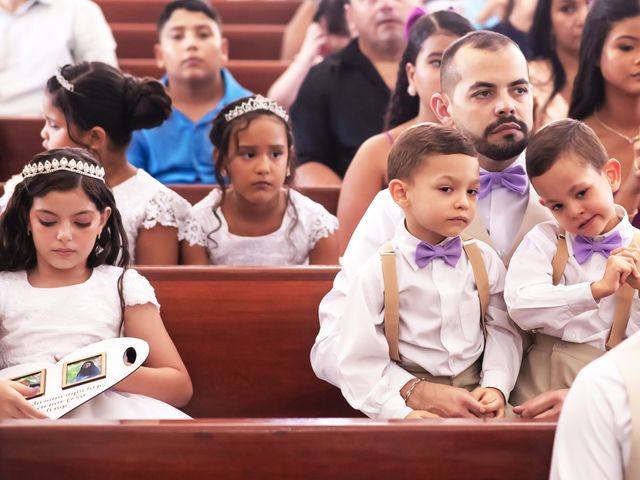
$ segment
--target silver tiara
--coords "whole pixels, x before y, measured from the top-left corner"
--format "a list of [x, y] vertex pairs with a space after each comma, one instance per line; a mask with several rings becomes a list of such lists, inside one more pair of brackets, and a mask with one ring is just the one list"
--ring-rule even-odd
[[68, 160], [65, 156], [59, 160], [55, 158], [50, 161], [41, 162], [29, 164], [25, 166], [22, 172], [22, 177], [25, 178], [36, 176], [42, 174], [46, 174], [64, 170], [74, 173], [98, 179], [105, 183], [104, 177], [106, 172], [103, 167], [92, 164], [88, 162], [78, 161], [74, 159]]
[[271, 112], [278, 116], [286, 122], [288, 122], [289, 116], [285, 109], [274, 101], [270, 99], [266, 98], [261, 95], [257, 95], [256, 97], [252, 98], [236, 107], [225, 115], [225, 120], [228, 122], [236, 118], [248, 113], [259, 110], [266, 110]]
[[62, 68], [64, 67], [58, 67], [56, 74], [56, 78], [59, 84], [65, 89], [70, 92], [74, 92], [74, 85], [69, 82], [63, 75], [62, 72]]

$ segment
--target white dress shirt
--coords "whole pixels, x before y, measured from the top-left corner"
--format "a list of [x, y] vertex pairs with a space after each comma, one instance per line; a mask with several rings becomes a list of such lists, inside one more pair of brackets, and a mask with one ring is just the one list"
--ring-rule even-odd
[[[396, 226], [403, 217], [402, 209], [393, 201], [388, 189], [384, 189], [377, 194], [355, 229], [341, 262], [342, 268], [335, 278], [332, 290], [321, 301], [319, 311], [320, 329], [310, 354], [312, 367], [318, 377], [337, 386], [337, 369], [336, 344], [340, 331], [340, 319], [344, 306], [345, 298], [350, 284], [361, 265], [394, 235]], [[504, 189], [494, 189], [485, 197], [477, 201], [479, 211], [487, 201], [496, 208], [486, 210], [492, 214], [499, 215], [503, 222], [509, 223], [513, 228], [504, 229], [494, 228], [489, 238], [482, 217], [478, 214], [466, 232], [492, 245], [495, 237], [500, 245], [506, 245], [508, 239], [511, 243], [510, 251], [503, 258], [507, 262], [520, 239], [530, 227], [541, 221], [553, 219], [548, 210], [539, 204], [537, 195], [532, 187], [527, 194], [518, 199], [512, 199], [507, 203], [498, 206], [498, 197], [504, 198]], [[517, 160], [513, 165], [522, 165], [524, 161], [524, 152]], [[515, 229], [516, 233], [511, 238], [503, 236]]]
[[[487, 196], [478, 200], [476, 214], [481, 222], [486, 228], [492, 241], [492, 245], [502, 258], [506, 258], [512, 250], [528, 204], [530, 187], [524, 195], [512, 191], [506, 188], [496, 188], [491, 190]], [[525, 156], [524, 151], [509, 168], [517, 166], [525, 167]], [[481, 172], [487, 171], [481, 168]]]
[[[600, 280], [604, 273], [607, 259], [603, 254], [595, 253], [581, 265], [573, 255], [573, 243], [575, 236], [567, 232], [568, 261], [559, 284], [553, 286], [551, 262], [557, 250], [557, 240], [558, 226], [556, 222], [544, 222], [533, 228], [525, 237], [512, 257], [505, 284], [505, 299], [512, 319], [525, 331], [533, 330], [574, 343], [587, 343], [603, 351], [613, 318], [616, 303], [615, 294], [595, 302], [591, 290], [591, 283]], [[621, 219], [618, 225], [606, 234], [595, 238], [599, 240], [619, 231], [625, 246], [630, 243], [636, 230], [630, 223], [622, 207], [616, 206], [616, 211]], [[635, 294], [632, 303], [630, 320], [627, 329], [627, 337], [640, 328], [640, 298]]]
[[625, 385], [617, 367], [608, 353], [584, 367], [577, 376], [564, 402], [556, 431], [550, 476], [550, 480], [622, 480], [624, 476], [624, 469], [629, 460], [631, 445], [631, 418]]
[[34, 116], [42, 114], [42, 104], [45, 86], [48, 79], [55, 74], [58, 66], [81, 61], [101, 61], [116, 66], [116, 44], [110, 29], [98, 5], [88, 0], [29, 0], [12, 13], [0, 8], [0, 116]]
[[[522, 352], [521, 339], [515, 326], [508, 318], [502, 295], [505, 268], [497, 254], [486, 244], [478, 242], [487, 271], [491, 295], [486, 317], [487, 333], [486, 348], [481, 327], [479, 299], [471, 266], [463, 252], [455, 267], [448, 266], [443, 259], [437, 258], [421, 269], [415, 263], [415, 251], [420, 240], [409, 234], [402, 220], [392, 241], [396, 254], [400, 316], [399, 333], [399, 350], [402, 361], [419, 365], [434, 376], [456, 376], [477, 361], [484, 351], [481, 386], [498, 388], [507, 399], [516, 379]], [[342, 331], [338, 341], [338, 379], [344, 395], [351, 405], [373, 418], [404, 418], [411, 410], [400, 396], [400, 389], [409, 379], [414, 378], [411, 374], [398, 375], [390, 358], [383, 327], [384, 284], [379, 254], [375, 254], [364, 263], [354, 280], [347, 296], [342, 321]]]

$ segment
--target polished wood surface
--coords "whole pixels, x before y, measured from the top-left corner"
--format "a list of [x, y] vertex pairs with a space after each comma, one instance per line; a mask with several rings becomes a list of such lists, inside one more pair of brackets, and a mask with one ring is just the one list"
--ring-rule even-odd
[[44, 119], [38, 118], [0, 117], [0, 180], [5, 181], [13, 175], [21, 172], [25, 164], [36, 154], [44, 150], [42, 146], [42, 140], [40, 136], [40, 132], [44, 125]]
[[366, 480], [390, 478], [395, 480], [410, 479], [464, 480], [473, 479], [540, 480], [548, 478], [555, 425], [551, 423], [457, 420], [402, 422], [376, 422], [364, 419], [281, 419], [259, 420], [251, 419], [147, 422], [107, 422], [87, 424], [72, 422], [0, 421], [0, 478], [90, 479], [105, 478], [129, 479], [152, 478], [156, 480], [194, 478], [247, 479], [333, 479]]
[[281, 267], [277, 268], [191, 267], [137, 267], [138, 271], [148, 278], [154, 287], [161, 306], [161, 316], [189, 371], [194, 385], [194, 397], [184, 411], [195, 417], [308, 417], [361, 416], [346, 403], [338, 389], [317, 378], [311, 369], [309, 353], [319, 329], [318, 306], [321, 299], [330, 289], [339, 267]]
[[[240, 23], [251, 24], [287, 24], [300, 4], [300, 0], [215, 0], [213, 4], [222, 17], [223, 29], [228, 25]], [[142, 22], [155, 23], [164, 7], [170, 0], [97, 0], [106, 18], [109, 23], [126, 22]]]
[[[229, 59], [248, 59], [279, 60], [280, 52], [285, 25], [232, 24], [225, 27], [222, 35], [229, 40]], [[157, 41], [156, 25], [150, 23], [111, 23], [111, 28], [117, 44], [117, 58], [153, 58], [153, 48]]]

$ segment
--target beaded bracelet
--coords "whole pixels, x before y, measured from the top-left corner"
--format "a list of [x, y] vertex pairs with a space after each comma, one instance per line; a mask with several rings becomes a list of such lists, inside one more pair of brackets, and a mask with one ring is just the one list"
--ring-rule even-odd
[[424, 380], [421, 378], [416, 378], [410, 386], [405, 396], [404, 397], [405, 404], [407, 403], [414, 390], [418, 383], [419, 383]]

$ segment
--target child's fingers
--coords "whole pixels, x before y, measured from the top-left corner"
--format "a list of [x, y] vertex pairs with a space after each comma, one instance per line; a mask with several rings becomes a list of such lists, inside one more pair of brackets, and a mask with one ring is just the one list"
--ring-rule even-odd
[[22, 404], [18, 405], [19, 410], [26, 418], [41, 419], [47, 419], [48, 417], [43, 413], [37, 409], [27, 402], [26, 401]]
[[473, 398], [474, 398], [479, 401], [481, 401], [484, 396], [486, 392], [486, 390], [481, 387], [479, 387], [470, 392]]

